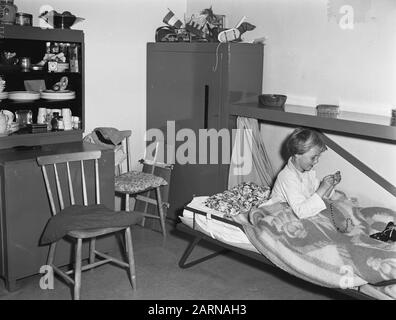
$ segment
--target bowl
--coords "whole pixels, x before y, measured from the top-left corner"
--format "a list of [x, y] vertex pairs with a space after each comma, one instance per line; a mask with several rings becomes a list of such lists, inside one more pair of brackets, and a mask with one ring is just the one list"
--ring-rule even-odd
[[54, 14], [53, 21], [53, 27], [56, 28], [65, 29], [69, 29], [75, 24], [77, 17], [72, 15], [73, 16], [55, 15]]
[[84, 18], [81, 18], [77, 17], [69, 12], [66, 11], [62, 13], [59, 13], [53, 10], [51, 11], [42, 13], [39, 17], [55, 28], [64, 29], [69, 29], [75, 24], [79, 22], [84, 20]]
[[285, 95], [273, 94], [261, 94], [263, 95], [259, 95], [258, 100], [259, 98], [259, 106], [266, 107], [277, 107], [282, 108], [284, 105], [287, 99], [287, 96]]

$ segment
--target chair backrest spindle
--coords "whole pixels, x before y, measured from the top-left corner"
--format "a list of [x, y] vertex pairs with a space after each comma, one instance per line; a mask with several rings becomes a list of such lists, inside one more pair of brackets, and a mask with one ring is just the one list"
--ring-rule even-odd
[[69, 193], [70, 197], [71, 205], [75, 205], [74, 191], [73, 188], [71, 176], [70, 171], [70, 166], [69, 162], [66, 162], [67, 169], [67, 173], [69, 189]]
[[63, 196], [60, 181], [58, 172], [56, 163], [53, 164], [53, 165], [56, 182], [57, 189], [58, 195], [58, 197], [60, 205], [61, 210], [63, 210], [65, 206], [64, 205]]
[[43, 175], [44, 177], [45, 183], [49, 198], [50, 201], [51, 211], [53, 215], [56, 215], [56, 209], [54, 200], [52, 191], [49, 180], [47, 172], [45, 165], [43, 165], [42, 168]]
[[95, 159], [95, 177], [96, 195], [96, 203], [99, 204], [100, 204], [101, 200], [100, 197], [100, 186], [99, 169], [99, 164], [97, 159]]
[[83, 199], [83, 203], [84, 205], [88, 205], [87, 194], [86, 183], [85, 170], [84, 165], [84, 161], [82, 160], [80, 161], [81, 169], [82, 183]]
[[155, 153], [153, 161], [152, 169], [151, 170], [151, 174], [154, 174], [155, 168], [155, 164], [156, 166], [158, 156], [159, 142], [157, 142], [156, 145], [155, 149]]
[[130, 150], [131, 152], [130, 147], [130, 136], [127, 136], [125, 140], [125, 151], [127, 155], [127, 171], [128, 173], [131, 169], [131, 155]]

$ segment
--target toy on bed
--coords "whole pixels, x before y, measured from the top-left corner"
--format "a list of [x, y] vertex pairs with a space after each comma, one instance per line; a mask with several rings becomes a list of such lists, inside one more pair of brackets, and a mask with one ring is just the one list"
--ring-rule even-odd
[[225, 217], [230, 217], [234, 216], [238, 214], [242, 211], [248, 211], [263, 204], [269, 200], [270, 193], [271, 191], [269, 187], [263, 186], [258, 186], [257, 184], [250, 182], [244, 182], [230, 189], [212, 196], [205, 201], [205, 205], [210, 208], [221, 212], [225, 214]]

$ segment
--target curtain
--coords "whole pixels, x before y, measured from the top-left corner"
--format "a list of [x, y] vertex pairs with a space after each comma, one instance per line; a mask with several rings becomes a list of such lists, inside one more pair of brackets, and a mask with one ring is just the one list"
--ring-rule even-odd
[[253, 182], [260, 186], [267, 186], [271, 188], [275, 175], [262, 138], [259, 126], [258, 119], [239, 117], [237, 119], [237, 129], [234, 135], [234, 144], [232, 152], [229, 174], [228, 188], [231, 188], [243, 182]]

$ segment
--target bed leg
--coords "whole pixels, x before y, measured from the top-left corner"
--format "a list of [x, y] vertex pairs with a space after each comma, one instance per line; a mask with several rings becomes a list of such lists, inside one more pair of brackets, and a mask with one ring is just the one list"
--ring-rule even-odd
[[201, 258], [195, 260], [188, 263], [185, 263], [188, 258], [195, 247], [199, 242], [202, 238], [200, 237], [195, 237], [190, 243], [186, 249], [184, 253], [179, 262], [179, 267], [184, 269], [195, 265], [199, 263], [210, 259], [229, 250], [225, 249], [216, 252]]

